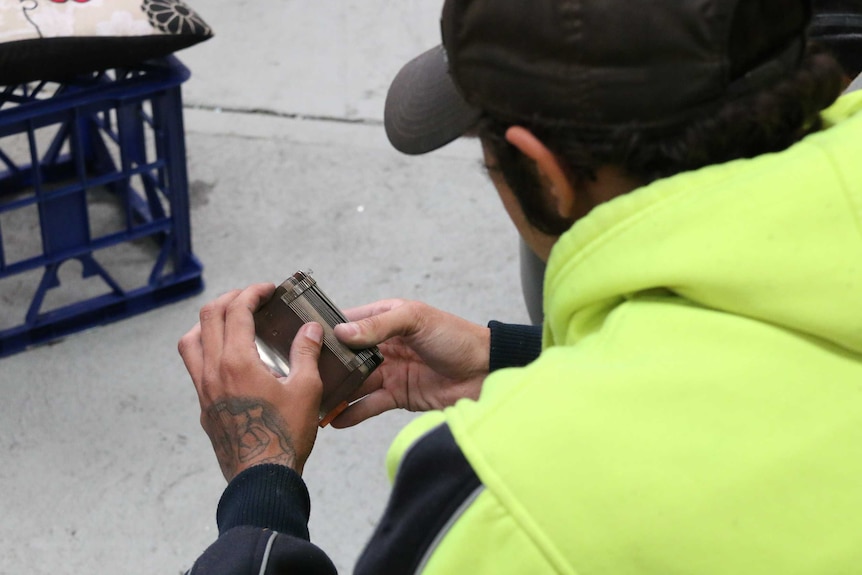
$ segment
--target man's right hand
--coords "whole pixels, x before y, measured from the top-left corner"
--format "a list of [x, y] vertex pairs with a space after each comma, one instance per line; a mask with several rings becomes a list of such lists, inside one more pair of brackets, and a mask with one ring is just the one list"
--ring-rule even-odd
[[337, 325], [334, 330], [338, 339], [353, 349], [378, 345], [386, 360], [365, 382], [351, 400], [361, 399], [342, 412], [332, 423], [333, 427], [342, 428], [351, 426], [391, 409], [400, 408], [412, 411], [424, 411], [444, 408], [463, 398], [477, 399], [483, 382], [489, 371], [490, 337], [489, 329], [419, 302], [394, 299], [380, 301], [343, 312], [351, 323]]

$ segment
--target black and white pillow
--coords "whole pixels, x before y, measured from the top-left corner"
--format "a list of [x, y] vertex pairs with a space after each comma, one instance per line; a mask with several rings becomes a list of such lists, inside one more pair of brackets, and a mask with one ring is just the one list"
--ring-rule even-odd
[[0, 85], [11, 85], [38, 80], [60, 80], [84, 73], [122, 66], [129, 66], [151, 59], [167, 55], [210, 38], [213, 32], [200, 16], [180, 0], [1, 0], [0, 5]]

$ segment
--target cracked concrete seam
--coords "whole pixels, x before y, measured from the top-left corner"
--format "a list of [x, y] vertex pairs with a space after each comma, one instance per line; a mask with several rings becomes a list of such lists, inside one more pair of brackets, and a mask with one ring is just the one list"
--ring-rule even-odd
[[378, 119], [370, 118], [350, 118], [335, 116], [300, 114], [302, 113], [282, 112], [270, 109], [256, 108], [224, 107], [204, 104], [185, 104], [182, 108], [191, 110], [208, 111], [216, 113], [228, 113], [275, 117], [296, 120], [326, 122], [344, 124], [375, 126], [383, 126], [383, 121]]

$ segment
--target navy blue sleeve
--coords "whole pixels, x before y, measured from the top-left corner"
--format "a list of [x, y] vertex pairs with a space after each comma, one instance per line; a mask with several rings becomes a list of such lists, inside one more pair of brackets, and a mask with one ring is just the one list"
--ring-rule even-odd
[[492, 320], [488, 325], [491, 339], [489, 365], [491, 372], [501, 368], [525, 366], [537, 358], [541, 351], [542, 326], [511, 324], [507, 324]]
[[224, 492], [219, 503], [217, 514], [219, 537], [196, 561], [188, 575], [280, 575], [284, 574], [335, 575], [336, 570], [332, 562], [324, 552], [310, 542], [307, 524], [310, 513], [310, 501], [306, 487], [300, 476], [292, 469], [279, 465], [268, 464], [250, 467], [232, 480]]
[[460, 516], [469, 504], [484, 488], [480, 480], [459, 448], [448, 426], [442, 425], [430, 431], [412, 446], [404, 456], [397, 472], [391, 495], [384, 513], [356, 565], [353, 575], [399, 575], [421, 572], [426, 560], [433, 551], [436, 544]]
[[217, 521], [220, 535], [237, 526], [247, 525], [269, 529], [308, 540], [309, 536], [307, 525], [310, 514], [310, 500], [307, 489], [301, 477], [293, 470], [285, 466], [273, 464], [263, 464], [254, 466], [242, 472], [233, 479], [225, 490], [219, 502], [217, 513]]

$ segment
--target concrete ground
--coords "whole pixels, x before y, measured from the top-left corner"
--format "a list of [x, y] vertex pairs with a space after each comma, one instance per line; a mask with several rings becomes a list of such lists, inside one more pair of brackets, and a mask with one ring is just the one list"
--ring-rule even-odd
[[[527, 323], [518, 275], [518, 239], [480, 166], [477, 142], [464, 141], [425, 157], [409, 158], [391, 150], [380, 125], [387, 84], [405, 60], [438, 42], [440, 0], [269, 0], [188, 0], [216, 31], [216, 38], [177, 54], [194, 74], [184, 89], [194, 252], [205, 266], [203, 294], [0, 360], [0, 488], [0, 574], [181, 574], [216, 536], [215, 505], [225, 484], [200, 423], [196, 395], [175, 348], [178, 338], [195, 323], [199, 307], [225, 291], [259, 281], [279, 282], [298, 269], [311, 269], [326, 292], [343, 308], [393, 296], [423, 300], [483, 324], [490, 319]], [[391, 412], [350, 430], [322, 430], [304, 475], [312, 497], [311, 537], [330, 555], [342, 573], [348, 573], [385, 504], [389, 488], [383, 465], [387, 444], [412, 414]]]

